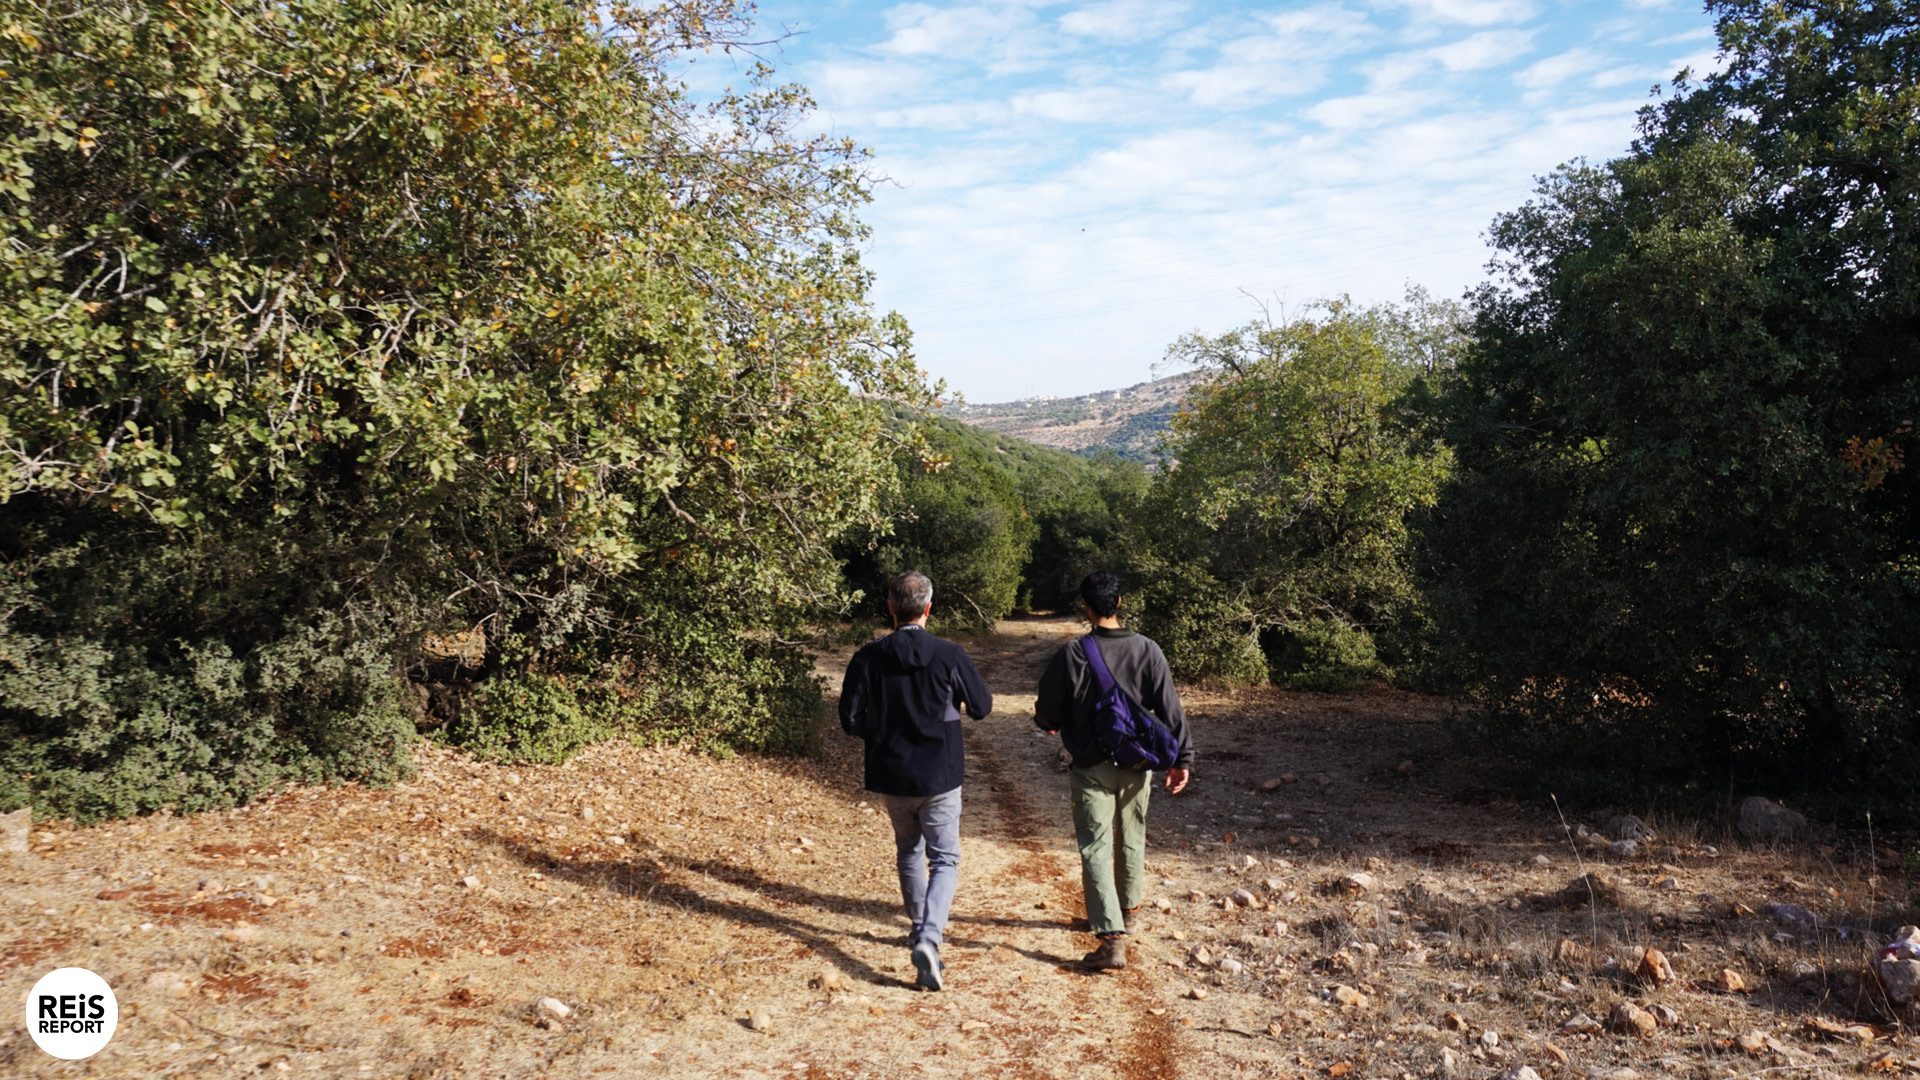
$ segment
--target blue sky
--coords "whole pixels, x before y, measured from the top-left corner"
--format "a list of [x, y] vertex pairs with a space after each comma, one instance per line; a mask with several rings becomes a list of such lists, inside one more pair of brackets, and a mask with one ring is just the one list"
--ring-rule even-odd
[[1625, 149], [1651, 88], [1687, 65], [1699, 72], [1715, 64], [1710, 16], [1687, 0], [1574, 3], [1555, 0], [1339, 0], [1305, 3], [1187, 3], [1158, 0], [1023, 0], [956, 4], [768, 1], [759, 10], [765, 29], [793, 33], [765, 54], [783, 78], [807, 84], [819, 102], [818, 127], [869, 145], [886, 182], [864, 215], [875, 231], [866, 259], [876, 275], [875, 302], [911, 320], [920, 365], [974, 402], [1084, 393], [1149, 379], [1169, 343], [1188, 330], [1215, 332], [1326, 296], [1396, 299], [1411, 282], [1452, 297], [1482, 278], [1491, 216], [1526, 199], [1535, 177], [1576, 156], [1602, 160]]

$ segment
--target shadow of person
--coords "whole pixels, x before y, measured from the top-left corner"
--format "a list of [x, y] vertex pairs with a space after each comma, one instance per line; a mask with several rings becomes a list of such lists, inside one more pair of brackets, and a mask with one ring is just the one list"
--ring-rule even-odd
[[618, 859], [568, 858], [483, 828], [474, 834], [477, 840], [493, 845], [526, 866], [548, 876], [606, 890], [621, 896], [714, 914], [743, 926], [759, 928], [804, 944], [847, 977], [878, 986], [911, 986], [911, 981], [884, 974], [842, 949], [828, 929], [759, 907], [723, 899], [671, 880], [670, 868], [647, 856]]
[[[762, 894], [782, 903], [813, 907], [842, 914], [861, 915], [882, 923], [889, 923], [903, 913], [899, 902], [847, 897], [819, 892], [799, 885], [772, 879], [753, 869], [710, 860], [687, 859], [669, 856], [667, 862], [682, 869], [716, 879], [736, 887]], [[1020, 929], [1071, 929], [1070, 924], [1060, 920], [1039, 920], [1006, 916], [993, 917], [956, 914], [951, 917], [950, 925]], [[989, 948], [994, 942], [967, 942], [949, 933], [948, 939], [957, 943], [976, 944]]]

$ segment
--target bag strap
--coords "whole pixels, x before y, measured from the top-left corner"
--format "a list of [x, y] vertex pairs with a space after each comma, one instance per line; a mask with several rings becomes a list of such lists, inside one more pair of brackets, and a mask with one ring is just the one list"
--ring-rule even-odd
[[1081, 641], [1090, 670], [1094, 677], [1098, 694], [1104, 696], [1114, 688], [1115, 682], [1097, 645], [1094, 635], [1089, 634], [1083, 637]]

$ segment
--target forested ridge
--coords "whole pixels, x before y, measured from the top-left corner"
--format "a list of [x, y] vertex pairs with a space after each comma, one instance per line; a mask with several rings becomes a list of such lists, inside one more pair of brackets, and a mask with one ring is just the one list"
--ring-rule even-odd
[[1920, 738], [1920, 551], [1911, 450], [1920, 376], [1920, 14], [1904, 0], [1717, 0], [1723, 71], [1674, 83], [1644, 109], [1633, 149], [1613, 162], [1567, 164], [1490, 229], [1500, 257], [1470, 296], [1369, 304], [1338, 297], [1170, 342], [1169, 359], [1200, 376], [1152, 463], [1071, 455], [965, 427], [914, 364], [905, 320], [873, 311], [861, 262], [864, 151], [808, 131], [808, 97], [763, 66], [747, 90], [702, 102], [673, 74], [678, 56], [749, 41], [749, 13], [721, 0], [652, 8], [537, 0], [467, 0], [417, 7], [332, 0], [230, 5], [0, 1], [0, 498], [0, 806], [86, 819], [229, 804], [299, 781], [393, 781], [422, 733], [497, 760], [557, 761], [601, 738], [680, 742], [708, 750], [808, 751], [822, 704], [808, 646], [874, 620], [880, 581], [915, 566], [935, 580], [936, 628], [984, 629], [1013, 611], [1071, 611], [1082, 574], [1111, 568], [1129, 582], [1128, 612], [1188, 680], [1343, 692], [1377, 680], [1456, 696], [1469, 733], [1559, 785], [1709, 800], [1755, 785], [1910, 811], [1901, 769]]

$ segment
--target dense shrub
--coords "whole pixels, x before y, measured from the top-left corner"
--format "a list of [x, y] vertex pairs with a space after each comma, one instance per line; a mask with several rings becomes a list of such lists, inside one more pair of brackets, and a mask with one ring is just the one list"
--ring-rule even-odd
[[583, 694], [564, 679], [538, 673], [498, 675], [481, 685], [469, 706], [446, 728], [446, 736], [482, 759], [505, 762], [563, 763], [583, 746], [610, 734], [605, 703]]
[[934, 582], [934, 620], [941, 626], [984, 631], [1015, 608], [1024, 566], [1036, 531], [1015, 477], [990, 436], [935, 417], [901, 417], [917, 436], [896, 457], [901, 483], [891, 505], [892, 519], [846, 548], [848, 579], [863, 589], [868, 614], [883, 615], [887, 579], [907, 569], [920, 569]]
[[[1173, 351], [1209, 373], [1168, 435], [1166, 464], [1130, 528], [1131, 572], [1144, 594], [1144, 625], [1191, 642], [1168, 653], [1180, 674], [1234, 681], [1276, 675], [1295, 685], [1351, 685], [1381, 671], [1370, 636], [1388, 631], [1416, 604], [1409, 549], [1409, 519], [1432, 499], [1449, 457], [1410, 400], [1450, 361], [1461, 340], [1454, 310], [1416, 295], [1408, 304], [1366, 309], [1335, 301], [1288, 322], [1184, 340]], [[1262, 659], [1259, 644], [1276, 653]]]
[[1818, 785], [1883, 804], [1910, 798], [1903, 767], [1920, 741], [1916, 636], [1904, 630], [1920, 607], [1920, 520], [1907, 461], [1920, 395], [1920, 83], [1914, 75], [1920, 28], [1906, 2], [1714, 2], [1726, 68], [1644, 110], [1635, 149], [1604, 166], [1568, 166], [1545, 181], [1536, 200], [1495, 223], [1502, 274], [1474, 297], [1477, 342], [1445, 403], [1459, 463], [1427, 530], [1434, 605], [1451, 665], [1472, 679], [1509, 747], [1611, 779], [1703, 793]]
[[1142, 505], [1149, 478], [1142, 464], [1116, 455], [1102, 455], [1089, 460], [1056, 451], [1019, 475], [1023, 498], [1036, 524], [1036, 535], [1022, 572], [1020, 608], [1070, 614], [1078, 613], [1078, 586], [1088, 573], [1117, 565], [1121, 526]]
[[1383, 673], [1373, 637], [1339, 618], [1310, 619], [1273, 634], [1272, 641], [1265, 647], [1273, 683], [1298, 689], [1336, 692], [1356, 689]]
[[[394, 636], [375, 613], [295, 605], [273, 622], [250, 621], [257, 638], [234, 643], [205, 632], [235, 612], [194, 582], [217, 556], [191, 548], [123, 552], [111, 562], [128, 576], [104, 581], [92, 572], [105, 559], [83, 544], [12, 562], [0, 570], [0, 737], [0, 805], [8, 809], [35, 800], [42, 810], [87, 821], [172, 806], [188, 811], [217, 806], [284, 782], [352, 779], [384, 783], [405, 774], [414, 720], [393, 670]], [[244, 595], [248, 582], [228, 579]]]
[[[867, 197], [857, 149], [804, 131], [811, 102], [758, 69], [745, 90], [697, 107], [674, 72], [686, 51], [729, 47], [745, 20], [726, 0], [638, 8], [563, 0], [465, 0], [413, 5], [350, 0], [256, 0], [232, 4], [0, 0], [0, 461], [0, 566], [23, 604], [0, 608], [0, 757], [42, 810], [95, 814], [233, 800], [295, 777], [387, 777], [402, 763], [399, 675], [424, 632], [476, 629], [529, 650], [511, 665], [490, 654], [479, 675], [532, 670], [574, 686], [612, 664], [643, 675], [657, 710], [620, 712], [623, 727], [666, 718], [689, 739], [794, 744], [799, 626], [844, 602], [833, 542], [881, 520], [896, 480], [888, 403], [927, 400], [900, 322], [868, 311], [854, 210]], [[497, 717], [534, 719], [526, 686], [486, 692]], [[499, 745], [554, 746], [573, 737], [533, 730]]]
[[1248, 627], [1233, 592], [1199, 566], [1189, 562], [1163, 562], [1150, 555], [1137, 555], [1125, 564], [1122, 584], [1128, 589], [1121, 615], [1160, 644], [1171, 665], [1182, 678], [1199, 680], [1226, 687], [1246, 687], [1267, 681], [1267, 667], [1255, 632]]

